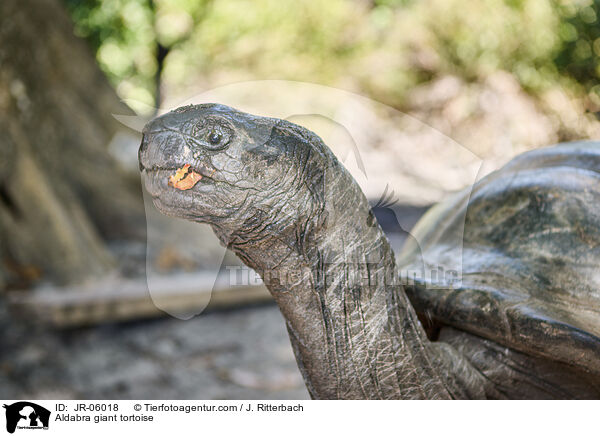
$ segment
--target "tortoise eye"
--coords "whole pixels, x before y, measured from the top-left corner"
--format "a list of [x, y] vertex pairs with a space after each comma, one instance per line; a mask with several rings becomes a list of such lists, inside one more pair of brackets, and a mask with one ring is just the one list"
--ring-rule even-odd
[[213, 145], [217, 145], [221, 142], [222, 138], [222, 134], [214, 130], [211, 130], [208, 136], [208, 142]]
[[227, 146], [233, 137], [233, 131], [231, 127], [224, 122], [207, 121], [203, 120], [194, 126], [191, 132], [193, 138], [188, 139], [197, 145], [213, 151], [221, 150]]

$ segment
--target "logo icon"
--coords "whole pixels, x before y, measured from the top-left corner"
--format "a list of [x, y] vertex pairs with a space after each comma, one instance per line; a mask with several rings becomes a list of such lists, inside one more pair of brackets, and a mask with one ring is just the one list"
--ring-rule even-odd
[[2, 405], [6, 410], [6, 428], [9, 433], [14, 433], [15, 429], [48, 429], [50, 416], [51, 412], [45, 408], [34, 403], [25, 401], [21, 401], [8, 405]]

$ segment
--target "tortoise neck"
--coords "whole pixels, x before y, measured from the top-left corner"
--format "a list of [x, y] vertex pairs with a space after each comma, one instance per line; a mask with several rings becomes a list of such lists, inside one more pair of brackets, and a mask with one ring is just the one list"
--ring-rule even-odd
[[434, 363], [429, 343], [399, 281], [393, 253], [386, 237], [370, 211], [369, 204], [357, 184], [344, 169], [340, 167], [340, 173], [329, 181], [324, 203], [318, 219], [310, 220], [310, 225], [303, 226], [304, 234], [297, 231], [282, 232], [276, 237], [264, 238], [233, 248], [244, 261], [261, 275], [284, 316], [298, 363], [312, 398], [425, 398], [430, 399], [451, 397]]

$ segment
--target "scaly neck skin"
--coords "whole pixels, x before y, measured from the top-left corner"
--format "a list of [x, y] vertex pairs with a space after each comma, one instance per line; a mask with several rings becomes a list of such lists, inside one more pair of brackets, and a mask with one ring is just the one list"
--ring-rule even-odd
[[[448, 390], [454, 385], [442, 368], [447, 358], [439, 355], [440, 350], [428, 341], [399, 282], [393, 253], [386, 238], [378, 224], [369, 223], [369, 205], [357, 184], [342, 167], [328, 183], [324, 208], [319, 219], [308, 219], [299, 229], [292, 226], [275, 234], [247, 237], [242, 241], [230, 240], [229, 245], [246, 263], [260, 273], [283, 313], [298, 363], [312, 397], [322, 399], [361, 399], [365, 398], [432, 399], [462, 396]], [[295, 199], [294, 203], [307, 207], [310, 202], [305, 199]]]

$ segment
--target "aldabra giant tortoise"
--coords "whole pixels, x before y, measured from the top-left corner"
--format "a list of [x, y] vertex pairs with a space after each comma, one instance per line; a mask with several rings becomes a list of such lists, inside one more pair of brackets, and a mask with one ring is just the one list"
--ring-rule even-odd
[[[140, 168], [156, 207], [166, 214], [209, 224], [223, 244], [261, 275], [284, 316], [298, 364], [312, 398], [450, 399], [455, 398], [600, 398], [600, 142], [565, 144], [524, 154], [464, 192], [431, 209], [417, 225], [413, 233], [419, 243], [408, 243], [399, 257], [400, 266], [361, 189], [318, 136], [299, 126], [283, 120], [250, 115], [219, 104], [181, 107], [146, 124], [139, 154]], [[432, 280], [425, 274], [403, 287], [398, 270], [438, 270], [459, 272]], [[416, 314], [427, 323], [429, 338]]]

